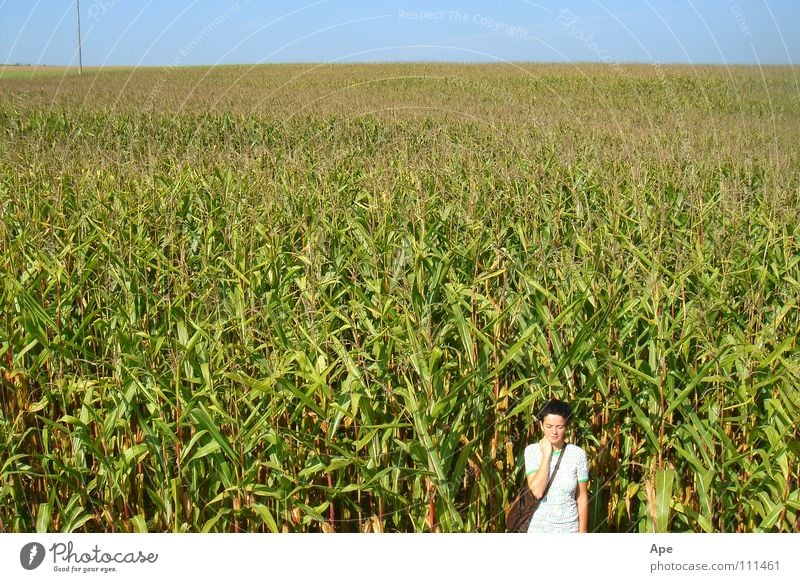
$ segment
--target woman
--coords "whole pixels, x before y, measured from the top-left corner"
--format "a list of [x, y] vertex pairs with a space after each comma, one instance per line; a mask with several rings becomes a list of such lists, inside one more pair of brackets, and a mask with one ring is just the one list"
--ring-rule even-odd
[[[535, 512], [528, 528], [528, 532], [548, 533], [553, 532], [588, 532], [588, 468], [586, 454], [579, 446], [565, 443], [565, 432], [572, 413], [570, 406], [563, 401], [551, 400], [541, 411], [538, 416], [544, 436], [539, 442], [527, 446], [524, 453], [527, 483], [534, 496], [541, 499], [539, 506]], [[558, 460], [559, 455], [563, 456], [549, 489], [544, 493], [548, 481]]]

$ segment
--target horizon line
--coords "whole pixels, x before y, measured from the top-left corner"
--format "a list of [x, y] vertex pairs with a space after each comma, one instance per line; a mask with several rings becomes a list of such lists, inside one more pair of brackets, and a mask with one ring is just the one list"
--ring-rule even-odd
[[[82, 65], [84, 69], [100, 70], [105, 69], [183, 69], [198, 68], [280, 66], [295, 65], [327, 66], [378, 65], [402, 65], [425, 64], [488, 66], [519, 65], [594, 65], [612, 68], [619, 66], [673, 66], [696, 67], [753, 67], [757, 68], [768, 67], [799, 67], [800, 63], [761, 63], [739, 62], [722, 63], [716, 62], [703, 62], [691, 63], [679, 61], [615, 61], [611, 62], [599, 61], [547, 61], [525, 60], [491, 61], [457, 61], [432, 59], [434, 60], [397, 60], [375, 61], [292, 61], [224, 63], [211, 64], [207, 63], [195, 64], [147, 64]], [[0, 64], [4, 68], [16, 67], [39, 68], [79, 69], [79, 65], [38, 64], [13, 62]]]

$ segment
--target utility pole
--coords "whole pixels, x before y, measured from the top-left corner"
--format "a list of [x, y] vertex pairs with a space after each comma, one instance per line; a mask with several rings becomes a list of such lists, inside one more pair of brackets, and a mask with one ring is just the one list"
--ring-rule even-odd
[[79, 74], [82, 74], [82, 56], [81, 37], [80, 14], [80, 0], [76, 0], [77, 12], [77, 38], [78, 46], [79, 68]]

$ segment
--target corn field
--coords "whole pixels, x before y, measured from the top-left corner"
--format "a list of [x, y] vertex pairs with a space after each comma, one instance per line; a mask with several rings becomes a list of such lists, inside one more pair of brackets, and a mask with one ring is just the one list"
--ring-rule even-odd
[[523, 482], [522, 450], [540, 437], [532, 417], [551, 396], [571, 401], [576, 415], [567, 438], [586, 449], [590, 462], [590, 532], [795, 532], [800, 530], [800, 107], [797, 68], [398, 64], [317, 66], [313, 65], [88, 71], [83, 75], [9, 76], [0, 84], [0, 532], [492, 532], [504, 530], [504, 509]]

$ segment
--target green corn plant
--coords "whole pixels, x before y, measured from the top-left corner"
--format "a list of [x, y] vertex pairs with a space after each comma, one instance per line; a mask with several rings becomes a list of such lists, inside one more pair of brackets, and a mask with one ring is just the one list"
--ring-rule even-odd
[[582, 66], [398, 64], [321, 67], [302, 65], [96, 73], [90, 86], [70, 77], [4, 78], [0, 86], [0, 517], [2, 531], [118, 532], [503, 531], [504, 508], [522, 481], [523, 447], [539, 438], [533, 417], [549, 397], [569, 399], [577, 412], [570, 437], [589, 453], [591, 526], [594, 531], [795, 532], [800, 516], [798, 418], [800, 249], [796, 104], [789, 69], [713, 69]]

